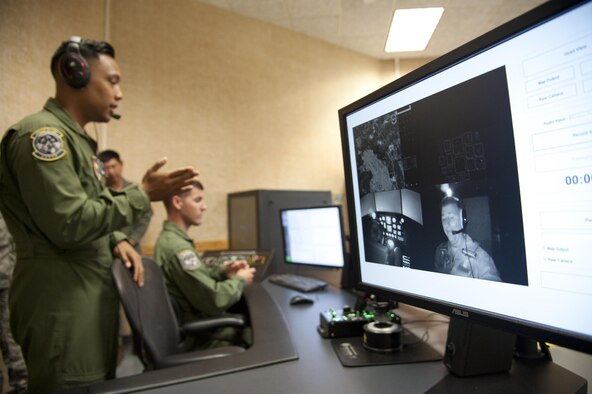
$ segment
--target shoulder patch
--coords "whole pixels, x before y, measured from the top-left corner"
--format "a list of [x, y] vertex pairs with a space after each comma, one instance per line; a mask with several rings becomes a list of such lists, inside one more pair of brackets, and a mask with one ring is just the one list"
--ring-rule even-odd
[[201, 266], [201, 262], [195, 252], [191, 250], [184, 250], [176, 254], [177, 258], [183, 269], [187, 271], [192, 271], [197, 269]]
[[55, 161], [60, 159], [65, 156], [66, 152], [64, 149], [63, 134], [60, 130], [50, 127], [42, 127], [33, 132], [31, 135], [33, 151], [32, 155], [37, 159], [44, 161]]

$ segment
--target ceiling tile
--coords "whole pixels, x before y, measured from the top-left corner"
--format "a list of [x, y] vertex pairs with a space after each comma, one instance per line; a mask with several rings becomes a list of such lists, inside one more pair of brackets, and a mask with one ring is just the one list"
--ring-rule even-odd
[[[543, 3], [546, 0], [195, 0], [205, 3], [301, 33], [379, 59], [437, 57]], [[426, 49], [422, 52], [384, 53], [384, 47], [394, 8], [432, 7], [443, 6], [445, 10], [439, 25]]]

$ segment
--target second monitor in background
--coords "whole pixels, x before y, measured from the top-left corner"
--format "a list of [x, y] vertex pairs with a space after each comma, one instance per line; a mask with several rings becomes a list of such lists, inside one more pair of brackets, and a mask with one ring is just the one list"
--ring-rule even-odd
[[343, 224], [340, 205], [330, 205], [326, 206], [286, 209], [281, 209], [280, 214], [284, 262], [286, 266], [295, 267], [296, 273], [281, 274], [271, 275], [270, 282], [303, 291], [319, 290], [327, 286], [326, 282], [300, 275], [300, 266], [306, 266], [330, 269], [339, 269], [344, 267], [346, 258]]
[[336, 268], [343, 268], [345, 261], [344, 235], [341, 214], [341, 209], [339, 205], [324, 206], [304, 208], [284, 209], [280, 211], [284, 255], [286, 264], [301, 265], [309, 265]]

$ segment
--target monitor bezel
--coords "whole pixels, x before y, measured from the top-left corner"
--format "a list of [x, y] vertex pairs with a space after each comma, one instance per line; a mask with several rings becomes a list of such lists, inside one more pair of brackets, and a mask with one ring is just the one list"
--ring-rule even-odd
[[[347, 123], [347, 116], [397, 92], [439, 73], [486, 50], [590, 1], [590, 0], [560, 0], [547, 2], [483, 35], [432, 61], [342, 108], [338, 112], [340, 127], [345, 178], [346, 195], [350, 202], [355, 194], [353, 189], [352, 166]], [[583, 352], [592, 354], [592, 339], [573, 332], [532, 322], [431, 298], [417, 294], [412, 294], [392, 289], [388, 289], [364, 283], [360, 277], [356, 288], [360, 291], [405, 303], [453, 317], [463, 318], [498, 329], [513, 332], [519, 335], [549, 342]], [[361, 269], [360, 254], [358, 243], [358, 230], [355, 224], [350, 226], [350, 263]], [[351, 223], [355, 223], [352, 219], [360, 215], [355, 204], [351, 203], [346, 207]]]
[[[343, 211], [341, 205], [335, 204], [330, 204], [328, 205], [318, 205], [306, 207], [302, 207], [284, 208], [279, 210], [279, 215], [281, 231], [282, 250], [284, 258], [284, 262], [287, 266], [296, 267], [301, 266], [330, 269], [343, 269], [345, 266], [347, 257], [346, 253], [344, 224]], [[341, 239], [342, 265], [335, 265], [317, 264], [306, 262], [302, 262], [288, 261], [286, 254], [286, 241], [285, 243], [286, 235], [282, 219], [284, 211], [316, 210], [328, 209], [337, 209], [340, 227]]]

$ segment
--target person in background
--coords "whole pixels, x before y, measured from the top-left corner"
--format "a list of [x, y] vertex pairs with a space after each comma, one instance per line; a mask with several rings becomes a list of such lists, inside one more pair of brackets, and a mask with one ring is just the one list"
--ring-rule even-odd
[[[201, 318], [220, 316], [240, 301], [245, 286], [252, 283], [255, 270], [245, 260], [229, 261], [222, 265], [209, 267], [203, 263], [197, 253], [194, 242], [187, 233], [191, 227], [201, 225], [207, 206], [205, 201], [203, 184], [196, 180], [190, 190], [173, 194], [163, 201], [168, 215], [155, 246], [154, 258], [163, 271], [169, 293], [179, 308], [183, 322], [195, 321]], [[219, 329], [209, 338], [197, 345], [202, 348], [230, 345], [249, 346], [252, 342], [250, 328], [238, 329], [228, 327]]]
[[[123, 162], [118, 152], [111, 150], [105, 150], [98, 153], [98, 158], [102, 164], [106, 186], [116, 192], [121, 192], [124, 188], [136, 185], [135, 183], [130, 182], [123, 177]], [[125, 234], [129, 243], [133, 246], [138, 253], [142, 255], [141, 246], [141, 241], [150, 223], [153, 212], [151, 208], [138, 215], [140, 216], [131, 224], [120, 229], [119, 231]], [[118, 354], [118, 366], [124, 356], [125, 348], [125, 343], [132, 343], [131, 332], [131, 328], [122, 307], [120, 307], [119, 317], [120, 321], [120, 327], [119, 331], [120, 337], [120, 342]]]
[[54, 98], [50, 98], [40, 112], [28, 116], [8, 129], [0, 143], [0, 209], [16, 245], [17, 259], [9, 293], [10, 320], [13, 336], [21, 347], [28, 371], [28, 392], [33, 393], [52, 393], [64, 388], [85, 386], [114, 377], [117, 353], [119, 299], [111, 274], [111, 266], [116, 255], [133, 273], [134, 279], [141, 287], [145, 279], [141, 257], [118, 230], [133, 223], [150, 205], [150, 201], [159, 201], [171, 194], [183, 190], [197, 179], [198, 172], [190, 166], [168, 172], [160, 171], [168, 159], [160, 159], [146, 171], [141, 184], [115, 192], [105, 187], [96, 153], [97, 145], [84, 129], [89, 122], [107, 122], [120, 117], [116, 111], [122, 96], [120, 70], [113, 47], [105, 42], [72, 37], [60, 45], [52, 57], [50, 65], [56, 88]]
[[[2, 215], [0, 215], [0, 348], [7, 373], [9, 386], [11, 387], [11, 393], [25, 393], [27, 386], [27, 371], [20, 347], [15, 342], [12, 335], [9, 323], [9, 318], [8, 295], [12, 274], [16, 260], [16, 255], [14, 243], [12, 237], [9, 233]], [[4, 387], [3, 374], [0, 374], [0, 389]]]
[[[102, 162], [105, 175], [106, 184], [112, 191], [120, 192], [125, 188], [136, 184], [126, 180], [123, 176], [123, 163], [118, 152], [111, 150], [104, 150], [98, 154], [98, 159]], [[150, 223], [153, 212], [151, 208], [143, 212], [134, 223], [119, 230], [126, 235], [129, 242], [140, 254], [141, 252], [140, 243]]]

